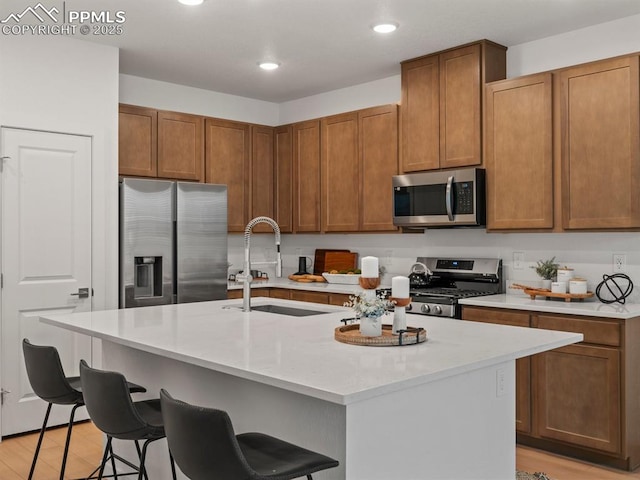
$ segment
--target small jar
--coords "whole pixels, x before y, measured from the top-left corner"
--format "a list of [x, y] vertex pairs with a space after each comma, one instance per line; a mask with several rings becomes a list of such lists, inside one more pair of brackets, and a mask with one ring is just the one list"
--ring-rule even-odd
[[551, 287], [551, 292], [554, 293], [561, 293], [563, 294], [567, 292], [567, 286], [566, 282], [562, 281], [555, 281], [557, 282], [552, 282]]
[[575, 277], [569, 283], [569, 293], [574, 294], [587, 294], [587, 281], [584, 279]]

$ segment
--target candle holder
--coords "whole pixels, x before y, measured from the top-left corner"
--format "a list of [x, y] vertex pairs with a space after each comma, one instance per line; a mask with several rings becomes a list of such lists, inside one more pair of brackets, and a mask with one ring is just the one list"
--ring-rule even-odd
[[390, 297], [389, 299], [394, 305], [394, 317], [392, 327], [392, 333], [396, 335], [400, 334], [401, 331], [405, 331], [407, 329], [406, 320], [406, 308], [411, 302], [411, 298], [402, 298]]
[[375, 290], [380, 284], [380, 278], [378, 277], [362, 277], [362, 275], [359, 279], [359, 284], [363, 289], [368, 290]]

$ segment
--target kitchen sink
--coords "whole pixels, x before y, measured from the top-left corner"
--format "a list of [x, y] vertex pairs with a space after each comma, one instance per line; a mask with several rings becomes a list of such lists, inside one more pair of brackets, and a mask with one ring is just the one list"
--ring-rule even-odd
[[253, 310], [284, 315], [300, 317], [308, 316], [331, 313], [326, 311], [312, 310], [301, 308], [291, 307], [279, 305], [271, 304], [263, 304], [261, 305], [256, 305], [251, 307], [251, 310]]

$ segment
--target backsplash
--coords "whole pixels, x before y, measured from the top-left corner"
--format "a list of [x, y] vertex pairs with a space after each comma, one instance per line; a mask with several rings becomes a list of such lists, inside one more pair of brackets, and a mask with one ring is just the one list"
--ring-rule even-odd
[[[384, 269], [382, 282], [389, 285], [394, 275], [407, 275], [417, 256], [486, 257], [495, 257], [503, 259], [503, 270], [507, 286], [515, 282], [533, 286], [540, 285], [540, 279], [532, 267], [540, 260], [555, 257], [557, 263], [574, 269], [575, 275], [587, 279], [589, 291], [594, 291], [604, 274], [613, 274], [613, 254], [622, 254], [626, 256], [626, 273], [635, 282], [640, 282], [640, 233], [615, 232], [607, 233], [488, 233], [483, 229], [432, 229], [424, 233], [406, 234], [311, 234], [282, 235], [283, 274], [293, 273], [298, 269], [298, 256], [306, 256], [313, 260], [315, 248], [342, 248], [357, 252], [360, 257], [370, 255], [379, 257], [380, 266]], [[273, 266], [260, 263], [276, 259], [273, 234], [254, 234], [251, 240], [253, 268], [265, 271], [273, 275]], [[242, 235], [229, 235], [229, 251], [230, 273], [242, 270], [244, 240]], [[524, 256], [523, 269], [514, 269], [513, 252], [522, 252]], [[634, 289], [628, 301], [640, 304], [640, 285]], [[521, 291], [507, 288], [507, 294], [524, 295]]]

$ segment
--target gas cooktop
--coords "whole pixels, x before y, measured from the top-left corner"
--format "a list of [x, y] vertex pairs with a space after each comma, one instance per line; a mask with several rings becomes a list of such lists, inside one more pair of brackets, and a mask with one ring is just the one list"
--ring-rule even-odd
[[502, 276], [502, 263], [500, 259], [480, 258], [444, 258], [418, 257], [417, 262], [426, 266], [427, 270], [422, 278], [417, 278], [415, 284], [410, 286], [411, 304], [407, 306], [407, 312], [428, 315], [444, 316], [454, 318], [461, 318], [461, 309], [458, 303], [459, 299], [496, 294], [504, 292], [504, 280]]

